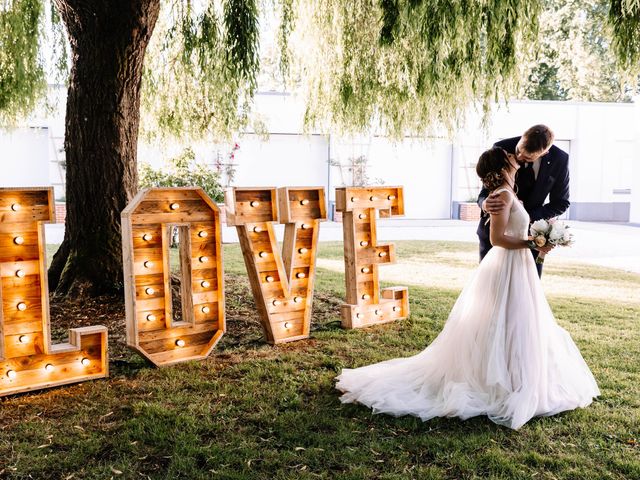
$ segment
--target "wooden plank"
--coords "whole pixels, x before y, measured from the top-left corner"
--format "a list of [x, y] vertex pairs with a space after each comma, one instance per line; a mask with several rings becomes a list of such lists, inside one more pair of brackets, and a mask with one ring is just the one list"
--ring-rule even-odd
[[180, 255], [180, 277], [182, 317], [183, 321], [194, 324], [194, 310], [193, 306], [194, 302], [193, 297], [194, 290], [192, 282], [192, 269], [191, 271], [192, 259], [191, 233], [189, 227], [179, 227], [180, 243], [179, 249]]
[[[218, 329], [217, 322], [208, 321], [203, 323], [187, 326], [175, 327], [168, 329], [165, 328], [146, 331], [140, 335], [140, 346], [145, 348], [150, 353], [154, 353], [147, 348], [147, 343], [168, 340], [173, 340], [187, 336], [191, 336], [206, 333], [212, 334], [206, 339], [208, 340]], [[173, 344], [169, 347], [174, 348]]]

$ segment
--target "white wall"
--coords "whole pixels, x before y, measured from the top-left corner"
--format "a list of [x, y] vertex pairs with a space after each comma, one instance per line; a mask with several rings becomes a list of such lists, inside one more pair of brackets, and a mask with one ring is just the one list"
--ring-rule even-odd
[[270, 186], [274, 187], [291, 186], [322, 186], [327, 187], [328, 171], [328, 137], [323, 135], [312, 135], [306, 136], [300, 135], [272, 134], [266, 142], [254, 135], [245, 135], [239, 140], [240, 148], [236, 154], [237, 167], [233, 186]]
[[49, 133], [47, 128], [20, 128], [10, 131], [0, 130], [0, 187], [50, 186], [49, 163]]
[[[332, 137], [331, 150], [331, 158], [349, 166], [349, 159], [363, 155], [368, 159], [367, 175], [372, 185], [404, 186], [405, 212], [407, 218], [426, 218], [435, 219], [450, 218], [451, 200], [451, 144], [442, 140], [433, 140], [426, 142], [422, 139], [407, 139], [402, 142], [390, 142], [385, 138], [376, 136], [351, 140]], [[351, 182], [351, 175], [343, 169], [333, 166], [331, 183], [333, 187]], [[329, 195], [332, 200], [335, 196], [333, 190]]]
[[[316, 133], [305, 135], [302, 131], [304, 108], [301, 100], [292, 95], [262, 94], [256, 98], [256, 110], [271, 134], [266, 142], [251, 132], [235, 137], [240, 146], [234, 161], [237, 165], [233, 184], [239, 186], [323, 185], [328, 188], [328, 199], [334, 199], [333, 189], [349, 181], [336, 167], [329, 167], [328, 160], [345, 162], [351, 157], [365, 155], [369, 161], [368, 175], [372, 183], [404, 185], [407, 218], [449, 218], [452, 202], [466, 201], [476, 196], [480, 186], [474, 168], [480, 153], [499, 139], [519, 135], [534, 123], [545, 123], [555, 131], [558, 145], [570, 151], [571, 195], [571, 218], [586, 219], [630, 220], [640, 224], [640, 100], [633, 104], [586, 103], [534, 101], [514, 101], [497, 109], [487, 130], [481, 129], [478, 115], [470, 112], [466, 127], [457, 132], [452, 140], [408, 138], [396, 144], [378, 136], [348, 138]], [[61, 108], [53, 119], [33, 119], [31, 124], [52, 126], [47, 140], [47, 129], [23, 129], [10, 133], [0, 132], [1, 185], [33, 185], [59, 182], [56, 169], [49, 169], [53, 155], [54, 136], [61, 146], [63, 113]], [[163, 160], [179, 153], [184, 146], [174, 145], [159, 148], [140, 145], [139, 159], [159, 166]], [[231, 145], [199, 144], [193, 146], [199, 158], [213, 165], [216, 154], [227, 155]]]

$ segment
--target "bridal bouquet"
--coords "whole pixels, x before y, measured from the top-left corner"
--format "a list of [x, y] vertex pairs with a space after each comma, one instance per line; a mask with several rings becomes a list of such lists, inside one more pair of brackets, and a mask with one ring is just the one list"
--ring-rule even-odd
[[[530, 233], [531, 239], [529, 243], [530, 248], [543, 247], [548, 245], [555, 246], [570, 246], [573, 242], [573, 236], [569, 231], [569, 226], [564, 223], [555, 219], [545, 220], [541, 219], [534, 222], [530, 227]], [[541, 251], [536, 259], [536, 263], [540, 264], [544, 263], [545, 254]]]

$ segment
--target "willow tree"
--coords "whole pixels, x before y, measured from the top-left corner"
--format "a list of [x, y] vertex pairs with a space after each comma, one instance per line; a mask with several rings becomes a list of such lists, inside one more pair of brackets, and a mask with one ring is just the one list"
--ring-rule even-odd
[[[437, 125], [454, 126], [472, 101], [486, 105], [515, 91], [527, 51], [533, 48], [541, 2], [524, 0], [260, 0], [90, 0], [56, 0], [51, 22], [44, 22], [44, 0], [0, 0], [0, 119], [12, 119], [29, 111], [44, 89], [42, 55], [38, 55], [45, 23], [65, 26], [71, 52], [65, 138], [68, 212], [65, 239], [50, 269], [50, 282], [58, 294], [78, 296], [119, 290], [121, 282], [120, 213], [137, 189], [136, 151], [141, 105], [150, 131], [190, 137], [223, 135], [247, 125], [259, 67], [259, 20], [261, 11], [279, 10], [281, 20], [278, 32], [281, 69], [294, 85], [307, 93], [306, 124], [353, 132], [378, 128], [397, 137], [407, 133], [423, 133]], [[638, 60], [638, 1], [612, 0], [611, 17], [618, 55], [633, 67]]]

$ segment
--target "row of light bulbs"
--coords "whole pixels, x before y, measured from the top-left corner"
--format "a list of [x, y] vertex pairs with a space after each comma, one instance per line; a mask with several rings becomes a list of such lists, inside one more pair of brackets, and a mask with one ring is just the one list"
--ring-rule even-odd
[[[275, 280], [274, 276], [268, 275], [265, 277], [265, 281], [269, 283], [274, 282]], [[299, 279], [302, 279], [306, 277], [306, 274], [302, 272], [298, 272], [295, 276]]]
[[[365, 240], [361, 241], [360, 240], [359, 245], [362, 247], [367, 247], [369, 244], [369, 242]], [[382, 251], [378, 253], [379, 258], [380, 257], [384, 257], [388, 254], [386, 253], [388, 252]]]
[[[273, 306], [278, 306], [282, 304], [282, 301], [278, 299], [275, 299], [271, 301]], [[298, 296], [294, 296], [293, 299], [294, 303], [298, 303], [302, 302], [303, 298]]]
[[[255, 233], [260, 233], [264, 231], [264, 230], [262, 227], [258, 226], [254, 226], [251, 230]], [[304, 222], [301, 226], [302, 229], [305, 230], [310, 228], [312, 227], [308, 224], [304, 224]]]
[[[142, 238], [143, 240], [148, 242], [152, 240], [153, 239], [153, 235], [149, 233], [146, 233], [142, 235]], [[202, 230], [198, 232], [198, 236], [201, 238], [205, 238], [209, 235], [208, 234], [206, 231]]]
[[[374, 313], [376, 316], [382, 316], [384, 312], [383, 311], [382, 309], [376, 309], [375, 308]], [[400, 310], [400, 307], [396, 306], [393, 306], [392, 309], [393, 312], [396, 312]], [[356, 318], [360, 319], [361, 318], [363, 317], [363, 314], [361, 313], [356, 313]], [[364, 299], [364, 294], [363, 297]]]
[[[16, 378], [18, 373], [14, 370], [9, 370], [5, 373], [7, 377], [12, 380]], [[49, 373], [53, 372], [55, 370], [55, 366], [53, 364], [49, 363], [44, 366], [44, 370]], [[80, 360], [81, 365], [86, 367], [90, 365], [91, 361], [88, 358], [84, 357]]]
[[[150, 313], [146, 315], [146, 320], [150, 322], [157, 321], [157, 317], [154, 313]], [[211, 308], [207, 305], [205, 305], [201, 307], [201, 312], [205, 314], [209, 314], [211, 312]]]
[[[154, 295], [156, 291], [153, 287], [148, 287], [146, 288], [145, 289], [145, 293], [150, 296]], [[200, 285], [204, 288], [209, 288], [211, 285], [210, 281], [204, 280], [200, 282]]]
[[[299, 201], [299, 204], [305, 206], [303, 205], [307, 205], [311, 202], [307, 199], [303, 199]], [[258, 207], [260, 204], [260, 202], [258, 201], [251, 201], [250, 204], [251, 207]]]
[[[257, 255], [261, 258], [266, 258], [269, 254], [268, 252], [264, 251], [260, 251]], [[304, 247], [302, 247], [298, 249], [298, 253], [303, 254], [307, 253], [308, 251], [308, 249]]]
[[[369, 201], [373, 202], [378, 201], [378, 197], [372, 195], [372, 196], [369, 197]], [[395, 199], [397, 197], [394, 195], [388, 195], [387, 198], [387, 200], [391, 201]], [[358, 198], [356, 197], [351, 197], [350, 199], [352, 203], [354, 203], [358, 201]]]

